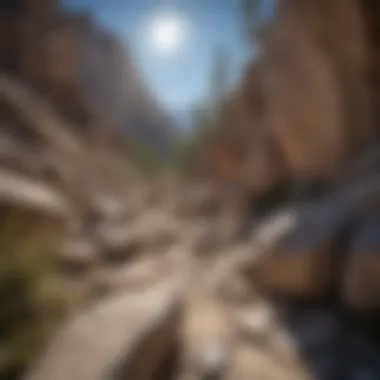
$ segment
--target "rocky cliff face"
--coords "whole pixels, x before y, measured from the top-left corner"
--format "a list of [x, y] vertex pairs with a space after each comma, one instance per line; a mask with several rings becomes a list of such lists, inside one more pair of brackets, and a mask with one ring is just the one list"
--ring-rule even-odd
[[325, 180], [333, 168], [338, 170], [348, 158], [360, 153], [378, 134], [377, 54], [378, 49], [377, 32], [373, 26], [379, 18], [377, 9], [371, 1], [361, 2], [353, 0], [343, 4], [338, 1], [310, 1], [302, 2], [290, 0], [279, 2], [276, 18], [262, 37], [262, 48], [259, 58], [250, 64], [234, 99], [233, 122], [228, 134], [235, 143], [224, 149], [224, 157], [234, 157], [237, 143], [240, 148], [239, 156], [227, 181], [245, 181], [253, 193], [262, 193], [284, 182], [306, 182], [313, 179]]
[[20, 0], [15, 2], [5, 2], [1, 17], [0, 64], [3, 69], [27, 81], [73, 123], [81, 133], [89, 134], [94, 128], [94, 124], [101, 125], [125, 136], [131, 140], [136, 139], [152, 148], [161, 154], [166, 154], [170, 151], [172, 143], [172, 133], [175, 129], [173, 123], [150, 95], [133, 63], [133, 59], [127, 50], [117, 38], [97, 25], [89, 15], [73, 13], [59, 9], [58, 1]]
[[175, 133], [175, 128], [174, 124], [152, 97], [139, 74], [128, 49], [110, 33], [94, 28], [87, 28], [83, 34], [83, 58], [81, 68], [84, 97], [90, 108], [94, 110], [101, 119], [106, 120], [120, 129], [124, 129], [125, 134], [131, 138], [155, 147], [158, 153], [165, 155], [170, 152]]

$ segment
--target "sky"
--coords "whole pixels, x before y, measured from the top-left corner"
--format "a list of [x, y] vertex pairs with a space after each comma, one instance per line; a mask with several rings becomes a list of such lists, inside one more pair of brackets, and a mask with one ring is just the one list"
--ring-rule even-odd
[[[149, 88], [167, 110], [176, 113], [185, 111], [207, 97], [211, 69], [216, 50], [221, 46], [227, 51], [229, 58], [229, 80], [232, 85], [239, 76], [245, 63], [254, 51], [243, 38], [241, 7], [241, 0], [64, 0], [63, 5], [72, 9], [85, 10], [90, 10], [100, 24], [113, 31], [128, 44], [133, 54], [135, 61]], [[177, 30], [171, 29], [173, 47], [164, 50], [156, 45], [161, 41], [154, 38], [154, 33], [152, 29], [153, 21], [159, 26], [161, 21], [169, 18], [177, 22]], [[272, 0], [263, 0], [264, 4], [269, 4]]]

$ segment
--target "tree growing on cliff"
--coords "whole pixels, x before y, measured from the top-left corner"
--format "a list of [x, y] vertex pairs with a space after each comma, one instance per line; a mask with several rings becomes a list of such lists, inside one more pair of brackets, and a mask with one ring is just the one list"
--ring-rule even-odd
[[207, 99], [193, 108], [191, 118], [192, 131], [186, 135], [179, 145], [174, 159], [177, 167], [180, 171], [184, 170], [198, 153], [205, 140], [217, 129], [222, 119], [226, 96], [228, 91], [229, 73], [229, 55], [224, 46], [219, 46], [216, 50], [213, 57], [210, 71], [208, 95]]
[[256, 45], [260, 45], [260, 42], [264, 39], [267, 28], [276, 14], [277, 0], [242, 0], [241, 5], [241, 9], [243, 29], [244, 38], [247, 39], [251, 44], [252, 42]]

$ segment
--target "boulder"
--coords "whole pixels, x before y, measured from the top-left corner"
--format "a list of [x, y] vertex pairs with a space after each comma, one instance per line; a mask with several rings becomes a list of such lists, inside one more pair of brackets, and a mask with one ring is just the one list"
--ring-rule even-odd
[[65, 273], [71, 273], [69, 274], [78, 273], [83, 274], [93, 267], [99, 257], [100, 253], [97, 246], [93, 241], [79, 237], [73, 238], [67, 237], [62, 243], [57, 252], [56, 255], [60, 265], [61, 270]]
[[146, 289], [151, 287], [166, 275], [170, 275], [170, 269], [167, 265], [166, 267], [164, 258], [160, 256], [156, 257], [152, 256], [153, 257], [139, 258], [134, 262], [128, 263], [121, 266], [113, 267], [104, 267], [94, 273], [94, 281], [96, 288], [106, 293], [109, 293], [117, 291], [132, 290], [134, 289], [139, 290]]
[[[323, 200], [298, 204], [271, 217], [257, 230], [253, 240], [253, 252], [256, 251], [256, 255], [252, 254], [254, 263], [249, 274], [253, 280], [267, 291], [289, 296], [312, 297], [321, 297], [327, 295], [331, 287], [335, 275], [334, 270], [335, 258], [339, 257], [339, 240], [348, 224], [352, 221], [356, 211], [355, 207], [356, 203], [353, 199], [341, 196]], [[277, 234], [271, 231], [278, 223]]]

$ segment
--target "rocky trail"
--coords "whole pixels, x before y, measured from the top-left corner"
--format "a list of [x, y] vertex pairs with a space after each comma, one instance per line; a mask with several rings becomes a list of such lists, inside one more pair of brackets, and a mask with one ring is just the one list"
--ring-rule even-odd
[[[19, 166], [5, 165], [0, 177], [1, 208], [12, 210], [59, 233], [52, 252], [57, 262], [57, 275], [72, 292], [87, 300], [72, 313], [25, 378], [30, 380], [67, 379], [229, 379], [380, 379], [380, 356], [376, 312], [379, 307], [379, 189], [380, 183], [379, 150], [375, 150], [370, 160], [360, 157], [345, 168], [352, 176], [342, 175], [342, 182], [334, 180], [323, 196], [286, 204], [261, 217], [247, 216], [247, 208], [230, 201], [216, 188], [203, 184], [145, 180], [126, 176], [125, 183], [105, 168], [102, 172], [90, 150], [84, 165], [87, 175], [83, 177], [84, 167], [73, 166], [78, 173], [71, 172], [65, 188], [36, 176], [17, 155]], [[23, 108], [27, 114], [28, 107], [39, 110], [31, 97]], [[41, 140], [50, 138], [40, 129]], [[361, 164], [359, 176], [355, 175], [355, 168]], [[2, 86], [3, 91], [10, 92], [10, 87]], [[84, 148], [76, 153], [86, 156]], [[62, 165], [54, 168], [58, 175]], [[68, 160], [55, 157], [55, 162]], [[58, 129], [60, 123], [52, 121]], [[72, 151], [67, 157], [74, 159]]]

